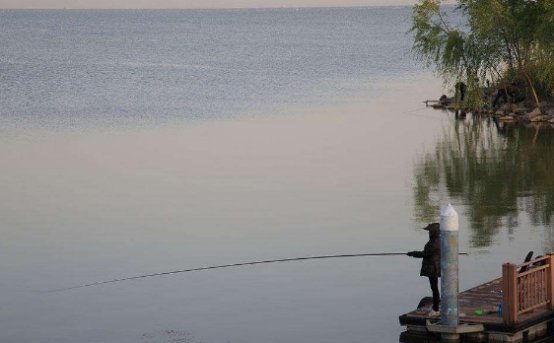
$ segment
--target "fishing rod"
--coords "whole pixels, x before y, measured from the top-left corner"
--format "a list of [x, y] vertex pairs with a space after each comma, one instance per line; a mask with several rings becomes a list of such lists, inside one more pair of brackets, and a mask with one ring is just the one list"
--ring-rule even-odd
[[[313, 256], [265, 260], [245, 262], [229, 264], [201, 267], [180, 270], [142, 275], [97, 282], [60, 289], [51, 292], [66, 291], [74, 289], [103, 285], [113, 283], [147, 278], [152, 277], [163, 276], [181, 273], [209, 270], [243, 266], [284, 262], [301, 261], [321, 259], [342, 258], [367, 257], [374, 256], [374, 257], [381, 256], [405, 256], [406, 252], [390, 252], [386, 253], [371, 253], [349, 254], [329, 255]], [[468, 253], [459, 253], [459, 255], [468, 255]]]

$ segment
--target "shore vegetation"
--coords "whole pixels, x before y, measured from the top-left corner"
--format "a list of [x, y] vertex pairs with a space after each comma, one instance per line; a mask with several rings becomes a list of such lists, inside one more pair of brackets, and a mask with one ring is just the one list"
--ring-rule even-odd
[[554, 116], [554, 2], [550, 0], [458, 0], [455, 5], [445, 5], [439, 0], [421, 0], [413, 7], [411, 32], [414, 38], [413, 49], [417, 56], [436, 72], [446, 83], [456, 87], [452, 101], [456, 108], [463, 108], [473, 111], [489, 110], [493, 113], [502, 105], [506, 113], [525, 114], [529, 119], [529, 114]]

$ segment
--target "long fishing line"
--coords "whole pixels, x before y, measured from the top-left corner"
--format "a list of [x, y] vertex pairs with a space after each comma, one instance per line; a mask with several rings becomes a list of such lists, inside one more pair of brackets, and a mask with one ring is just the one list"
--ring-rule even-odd
[[[126, 281], [141, 279], [152, 277], [163, 276], [181, 273], [209, 270], [244, 266], [251, 265], [298, 261], [321, 259], [342, 258], [367, 257], [372, 256], [404, 256], [407, 254], [403, 252], [390, 252], [388, 253], [372, 253], [350, 254], [331, 255], [313, 256], [289, 258], [255, 261], [219, 265], [193, 268], [180, 270], [156, 273], [142, 275], [97, 282], [81, 285], [64, 288], [50, 291], [51, 292], [55, 292], [66, 291], [74, 289], [96, 286]], [[458, 255], [469, 255], [466, 253], [461, 253]]]

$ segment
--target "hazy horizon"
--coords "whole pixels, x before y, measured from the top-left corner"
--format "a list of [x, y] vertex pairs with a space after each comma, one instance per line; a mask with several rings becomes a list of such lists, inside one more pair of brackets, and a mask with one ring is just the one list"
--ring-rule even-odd
[[160, 0], [158, 1], [146, 0], [73, 0], [0, 0], [0, 8], [3, 9], [192, 9], [215, 8], [261, 8], [300, 7], [342, 7], [375, 6], [409, 6], [418, 2], [415, 0], [346, 0], [342, 1], [336, 0], [231, 0]]

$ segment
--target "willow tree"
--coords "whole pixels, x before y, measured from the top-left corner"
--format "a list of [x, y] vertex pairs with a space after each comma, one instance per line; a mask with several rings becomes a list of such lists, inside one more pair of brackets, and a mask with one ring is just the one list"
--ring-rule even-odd
[[494, 84], [506, 79], [518, 79], [526, 82], [536, 106], [540, 107], [538, 87], [554, 90], [554, 43], [552, 30], [554, 26], [554, 6], [551, 0], [459, 0], [453, 12], [463, 19], [462, 24], [457, 29], [449, 25], [445, 12], [441, 10], [441, 0], [421, 0], [413, 9], [414, 50], [431, 65], [448, 81], [457, 78], [466, 77], [470, 86], [479, 87], [479, 83], [472, 80], [491, 80]]
[[481, 40], [489, 41], [495, 49], [490, 52], [499, 56], [503, 62], [498, 67], [507, 69], [509, 77], [525, 80], [533, 97], [536, 106], [540, 108], [540, 102], [536, 87], [536, 82], [532, 76], [536, 75], [537, 65], [537, 57], [540, 47], [537, 43], [537, 34], [541, 25], [544, 4], [538, 1], [526, 0], [459, 0], [460, 6], [468, 18], [470, 30]]
[[554, 1], [548, 0], [542, 0], [541, 4], [543, 11], [541, 15], [541, 20], [536, 37], [537, 37], [537, 41], [540, 47], [539, 52], [537, 55], [538, 73], [541, 82], [545, 87], [550, 96], [554, 98], [554, 18]]
[[[428, 66], [433, 68], [448, 84], [464, 80], [468, 83], [468, 101], [478, 107], [483, 101], [480, 90], [483, 81], [487, 79], [493, 69], [498, 63], [497, 56], [491, 53], [495, 48], [489, 45], [494, 42], [483, 40], [465, 27], [453, 25], [453, 21], [446, 12], [441, 9], [441, 0], [423, 0], [414, 6], [412, 19], [413, 23], [411, 31], [414, 35], [414, 44], [413, 48], [416, 53]], [[455, 11], [463, 10], [459, 7]]]

